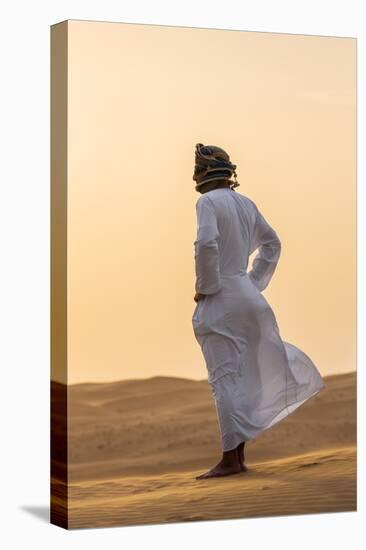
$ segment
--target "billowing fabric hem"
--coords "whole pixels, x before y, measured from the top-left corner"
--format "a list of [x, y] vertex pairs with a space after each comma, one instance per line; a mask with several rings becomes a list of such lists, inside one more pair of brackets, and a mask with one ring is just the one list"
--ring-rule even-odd
[[[235, 449], [241, 442], [246, 441], [254, 440], [262, 433], [290, 415], [302, 405], [316, 395], [326, 387], [323, 381], [323, 385], [310, 394], [306, 395], [305, 397], [286, 406], [276, 413], [267, 424], [256, 430], [255, 434], [245, 437], [235, 432], [222, 437], [222, 450], [225, 452]], [[216, 407], [219, 407], [218, 402]]]

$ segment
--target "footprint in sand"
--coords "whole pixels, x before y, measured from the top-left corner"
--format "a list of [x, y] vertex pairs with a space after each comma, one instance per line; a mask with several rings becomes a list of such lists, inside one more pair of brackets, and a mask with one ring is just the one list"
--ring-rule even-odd
[[312, 463], [308, 463], [299, 465], [300, 468], [304, 467], [308, 467], [318, 465], [322, 463], [318, 462], [310, 462]]

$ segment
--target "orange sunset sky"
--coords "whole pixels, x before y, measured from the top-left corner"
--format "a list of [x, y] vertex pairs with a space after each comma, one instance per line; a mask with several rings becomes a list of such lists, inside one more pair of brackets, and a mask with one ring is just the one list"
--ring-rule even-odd
[[[239, 192], [252, 198], [282, 240], [282, 253], [276, 272], [264, 294], [274, 310], [283, 340], [297, 345], [311, 357], [322, 375], [356, 370], [356, 38], [344, 38], [68, 20], [68, 383], [107, 381], [163, 375], [201, 379], [207, 376], [204, 360], [193, 333], [191, 319], [194, 308], [194, 242], [196, 235], [195, 201], [201, 196], [193, 189], [194, 149], [197, 142], [222, 146], [237, 166]], [[56, 371], [54, 379], [63, 379]]]

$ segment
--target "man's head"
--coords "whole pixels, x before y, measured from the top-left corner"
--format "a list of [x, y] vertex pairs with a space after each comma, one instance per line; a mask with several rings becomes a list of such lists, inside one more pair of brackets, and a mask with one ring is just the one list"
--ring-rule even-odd
[[[192, 180], [196, 181], [195, 189], [201, 193], [214, 188], [221, 183], [226, 184], [232, 188], [239, 186], [239, 184], [236, 179], [236, 165], [230, 162], [230, 158], [226, 151], [219, 147], [210, 145], [205, 146], [201, 143], [197, 143], [195, 153], [195, 168]], [[231, 181], [230, 177], [234, 174], [235, 181]]]

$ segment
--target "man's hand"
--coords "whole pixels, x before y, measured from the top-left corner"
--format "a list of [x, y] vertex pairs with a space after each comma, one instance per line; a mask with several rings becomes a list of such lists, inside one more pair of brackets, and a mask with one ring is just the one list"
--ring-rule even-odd
[[197, 302], [205, 297], [205, 295], [204, 294], [196, 293], [194, 297], [195, 302]]

